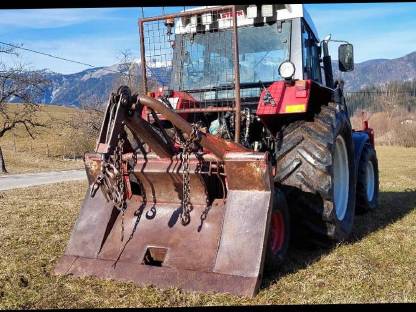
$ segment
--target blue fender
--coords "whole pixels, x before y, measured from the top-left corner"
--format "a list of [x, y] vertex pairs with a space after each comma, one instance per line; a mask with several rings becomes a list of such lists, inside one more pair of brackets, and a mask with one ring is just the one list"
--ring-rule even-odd
[[357, 171], [361, 155], [363, 149], [366, 144], [371, 144], [369, 136], [367, 132], [363, 131], [355, 131], [352, 133], [352, 137], [354, 144], [354, 151], [355, 167]]

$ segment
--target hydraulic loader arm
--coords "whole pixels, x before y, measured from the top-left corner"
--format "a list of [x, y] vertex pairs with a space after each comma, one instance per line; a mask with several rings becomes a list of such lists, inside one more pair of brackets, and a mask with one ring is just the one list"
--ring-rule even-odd
[[137, 95], [132, 96], [128, 87], [122, 86], [118, 89], [117, 94], [111, 94], [106, 110], [99, 137], [96, 148], [96, 152], [106, 154], [111, 154], [116, 147], [118, 138], [122, 135], [124, 126], [128, 127], [136, 137], [148, 144], [148, 145], [160, 158], [169, 158], [173, 156], [173, 146], [168, 137], [165, 137], [165, 141], [163, 141], [159, 134], [151, 127], [149, 123], [142, 119], [140, 115], [136, 113], [138, 107], [137, 104]]
[[[128, 127], [133, 133], [161, 158], [171, 158], [174, 154], [173, 142], [166, 134], [163, 140], [160, 134], [156, 132], [150, 124], [141, 117], [143, 105], [151, 109], [150, 110], [161, 114], [172, 123], [175, 127], [181, 131], [185, 139], [189, 138], [193, 131], [193, 126], [179, 115], [159, 101], [151, 97], [147, 96], [131, 95], [128, 87], [122, 86], [117, 93], [111, 95], [107, 107], [96, 148], [96, 152], [106, 154], [111, 154], [117, 143], [118, 138], [122, 134], [124, 125]], [[198, 131], [200, 145], [208, 150], [222, 161], [226, 152], [248, 152], [249, 150], [241, 145], [230, 141], [226, 141], [209, 134]]]

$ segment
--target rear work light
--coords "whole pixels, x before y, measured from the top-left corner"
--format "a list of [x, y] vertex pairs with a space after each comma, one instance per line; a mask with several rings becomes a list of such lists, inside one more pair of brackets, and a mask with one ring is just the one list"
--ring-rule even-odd
[[258, 14], [257, 15], [257, 10], [258, 10], [256, 5], [250, 5], [247, 9], [247, 18], [257, 18]]
[[261, 11], [262, 17], [273, 17], [274, 14], [273, 9], [273, 5], [262, 5], [261, 7]]
[[212, 13], [206, 13], [201, 15], [202, 23], [204, 25], [210, 25], [212, 22]]

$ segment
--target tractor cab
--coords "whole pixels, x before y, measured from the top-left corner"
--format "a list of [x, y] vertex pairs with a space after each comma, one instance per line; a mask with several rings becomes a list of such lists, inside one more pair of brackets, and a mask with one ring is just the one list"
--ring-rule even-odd
[[[274, 134], [281, 125], [276, 121], [276, 116], [304, 113], [322, 103], [311, 103], [310, 98], [328, 100], [334, 87], [331, 60], [328, 51], [329, 38], [319, 42], [317, 31], [309, 15], [302, 4], [277, 4], [275, 5], [255, 5], [235, 6], [233, 10], [227, 7], [214, 6], [190, 9], [179, 14], [157, 19], [146, 20], [140, 27], [143, 44], [142, 48], [143, 76], [146, 76], [143, 88], [156, 98], [164, 97], [167, 105], [177, 110], [185, 119], [190, 118], [197, 120], [211, 133], [226, 139], [231, 139], [257, 151], [264, 151], [268, 145], [263, 125]], [[353, 61], [351, 44], [340, 45], [340, 60], [345, 60], [340, 68], [343, 72], [350, 70]], [[347, 57], [343, 56], [345, 47], [349, 48]], [[146, 110], [143, 116], [150, 116]]]
[[[317, 31], [312, 20], [302, 4], [279, 4], [275, 5], [253, 5], [236, 7], [238, 64], [240, 93], [243, 102], [260, 96], [261, 91], [276, 81], [289, 80], [311, 80], [331, 88], [333, 87], [331, 64], [327, 46], [329, 39], [320, 42]], [[234, 98], [235, 73], [233, 52], [234, 41], [232, 12], [226, 10], [222, 11], [215, 7], [196, 8], [186, 11], [189, 15], [165, 20], [165, 34], [159, 33], [159, 40], [164, 36], [170, 47], [162, 47], [162, 40], [156, 44], [148, 43], [151, 52], [158, 48], [159, 53], [154, 53], [153, 58], [146, 61], [151, 72], [165, 68], [165, 79], [161, 79], [155, 84], [165, 89], [187, 92], [200, 101]], [[349, 71], [348, 64], [344, 63], [343, 71]], [[352, 59], [352, 48], [350, 48], [350, 63]], [[203, 8], [205, 12], [198, 12]]]

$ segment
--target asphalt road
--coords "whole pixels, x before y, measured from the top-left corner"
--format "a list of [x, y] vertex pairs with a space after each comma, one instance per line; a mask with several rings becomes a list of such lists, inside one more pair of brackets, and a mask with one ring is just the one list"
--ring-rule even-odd
[[0, 175], [0, 191], [18, 188], [22, 188], [26, 187], [46, 184], [50, 184], [54, 183], [67, 181], [82, 180], [86, 179], [86, 175], [85, 170], [67, 170], [63, 171], [54, 171], [35, 173], [29, 173], [9, 175]]

